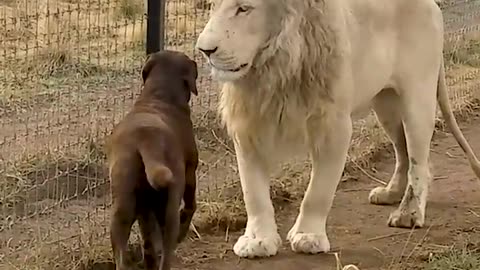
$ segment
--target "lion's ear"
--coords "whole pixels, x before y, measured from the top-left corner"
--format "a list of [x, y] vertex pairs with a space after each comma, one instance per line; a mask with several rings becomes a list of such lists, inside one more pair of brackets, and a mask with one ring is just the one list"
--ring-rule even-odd
[[142, 70], [142, 76], [143, 82], [144, 84], [149, 74], [153, 67], [154, 63], [154, 61], [152, 55], [148, 55]]

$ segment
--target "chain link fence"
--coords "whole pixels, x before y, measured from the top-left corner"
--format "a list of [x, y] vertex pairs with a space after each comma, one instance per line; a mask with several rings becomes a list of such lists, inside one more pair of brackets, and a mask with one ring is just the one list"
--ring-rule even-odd
[[[0, 269], [81, 269], [90, 263], [104, 261], [111, 257], [107, 236], [109, 197], [109, 182], [104, 164], [103, 139], [130, 108], [141, 87], [140, 71], [145, 58], [146, 8], [143, 0], [0, 0]], [[195, 39], [208, 19], [209, 3], [205, 0], [168, 0], [166, 7], [166, 48], [183, 51], [199, 62], [199, 96], [192, 99], [192, 106], [201, 162], [198, 174], [200, 213], [209, 217], [209, 224], [218, 225], [234, 213], [240, 199], [234, 153], [224, 130], [219, 126], [216, 115], [217, 87], [210, 81], [204, 60], [194, 50]], [[479, 68], [480, 43], [479, 39], [480, 1], [456, 0], [442, 3], [446, 28], [446, 48], [445, 55], [448, 66], [448, 83], [454, 108], [462, 116], [474, 109], [480, 83]], [[365, 166], [361, 158], [387, 140], [371, 115], [355, 123], [355, 139], [351, 148], [349, 160], [360, 167]], [[302, 160], [288, 168], [289, 173], [280, 177], [292, 178], [293, 171], [306, 171]]]

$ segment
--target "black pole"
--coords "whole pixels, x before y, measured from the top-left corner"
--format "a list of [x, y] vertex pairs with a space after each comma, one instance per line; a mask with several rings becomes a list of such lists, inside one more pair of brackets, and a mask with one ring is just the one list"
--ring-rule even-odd
[[147, 32], [146, 51], [147, 55], [164, 49], [165, 29], [165, 0], [148, 0], [147, 19]]

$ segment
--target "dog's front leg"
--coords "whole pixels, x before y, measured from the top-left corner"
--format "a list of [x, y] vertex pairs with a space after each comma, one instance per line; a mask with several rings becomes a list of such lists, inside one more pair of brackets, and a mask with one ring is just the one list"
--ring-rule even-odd
[[289, 232], [287, 238], [291, 245], [292, 250], [296, 252], [309, 253], [317, 253], [330, 251], [330, 244], [326, 232], [326, 221], [333, 202], [335, 192], [343, 171], [352, 133], [352, 125], [350, 117], [347, 114], [335, 113], [335, 115], [328, 118], [319, 126], [313, 125], [321, 129], [312, 131], [312, 135], [316, 133], [322, 136], [315, 136], [316, 140], [311, 142], [311, 151], [312, 167], [311, 178], [303, 200], [301, 205], [300, 212], [294, 225]]
[[259, 257], [266, 257], [275, 255], [282, 242], [277, 230], [274, 214], [274, 210], [270, 196], [270, 187], [268, 175], [268, 170], [257, 154], [251, 151], [245, 151], [242, 147], [242, 143], [238, 140], [234, 140], [240, 179], [247, 215], [247, 223], [244, 235], [239, 238], [234, 246], [234, 251], [237, 256], [250, 258]]

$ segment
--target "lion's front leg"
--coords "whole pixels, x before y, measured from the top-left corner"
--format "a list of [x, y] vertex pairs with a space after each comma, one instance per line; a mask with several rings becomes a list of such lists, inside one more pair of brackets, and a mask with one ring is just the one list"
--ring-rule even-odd
[[352, 133], [352, 126], [350, 117], [346, 116], [327, 121], [331, 124], [327, 127], [322, 127], [322, 136], [317, 142], [312, 142], [313, 148], [311, 152], [312, 166], [311, 178], [303, 200], [301, 205], [300, 212], [294, 225], [289, 232], [287, 238], [291, 245], [292, 250], [296, 252], [307, 253], [317, 253], [330, 251], [330, 244], [326, 232], [326, 221], [333, 202], [335, 192], [341, 177], [344, 167]]
[[256, 153], [243, 151], [241, 142], [234, 140], [240, 179], [247, 215], [247, 223], [244, 235], [239, 238], [234, 246], [234, 251], [237, 256], [249, 258], [260, 257], [266, 257], [275, 255], [282, 243], [281, 239], [278, 233], [274, 215], [274, 210], [270, 196], [270, 189], [267, 166], [262, 163]]

